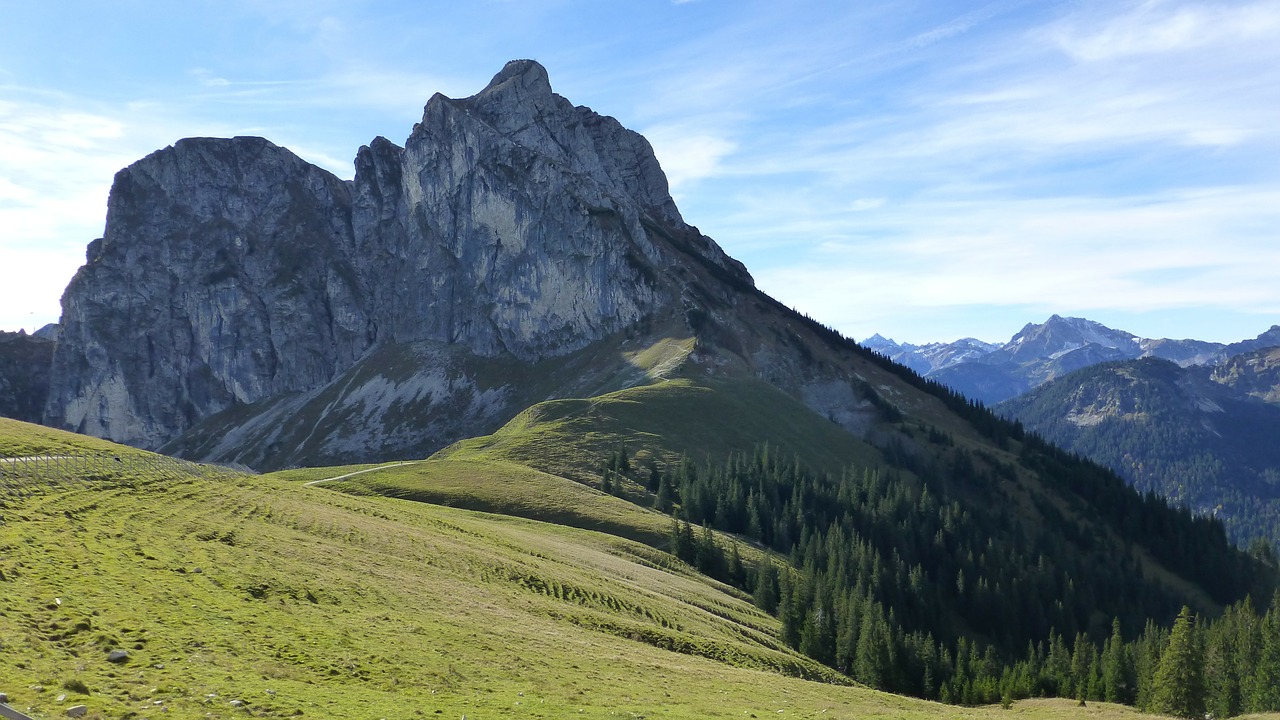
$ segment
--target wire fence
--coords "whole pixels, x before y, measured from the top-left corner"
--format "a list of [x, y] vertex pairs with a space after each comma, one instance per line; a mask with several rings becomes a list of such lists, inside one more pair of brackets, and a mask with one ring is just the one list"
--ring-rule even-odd
[[45, 455], [10, 458], [0, 458], [0, 495], [25, 496], [72, 485], [89, 484], [132, 484], [162, 480], [196, 477], [229, 477], [256, 473], [246, 466], [197, 463], [157, 454], [130, 454], [123, 455], [98, 454], [84, 455]]

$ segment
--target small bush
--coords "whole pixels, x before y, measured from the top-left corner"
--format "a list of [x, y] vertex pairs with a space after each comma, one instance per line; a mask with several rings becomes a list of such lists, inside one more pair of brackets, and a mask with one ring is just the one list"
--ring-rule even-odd
[[62, 687], [66, 690], [86, 695], [90, 694], [90, 690], [84, 682], [77, 678], [73, 678], [67, 680], [62, 683]]

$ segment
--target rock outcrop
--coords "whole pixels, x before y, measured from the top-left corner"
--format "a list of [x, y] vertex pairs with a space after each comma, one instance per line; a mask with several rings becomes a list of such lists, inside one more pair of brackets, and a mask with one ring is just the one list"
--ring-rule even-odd
[[56, 341], [40, 335], [43, 330], [30, 336], [21, 331], [14, 333], [0, 331], [0, 416], [31, 422], [40, 422], [49, 388], [51, 363]]
[[208, 414], [283, 392], [302, 391], [323, 383], [354, 362], [373, 340], [373, 324], [364, 308], [364, 291], [351, 230], [351, 194], [347, 183], [261, 138], [185, 139], [118, 172], [110, 196], [104, 237], [88, 245], [87, 260], [64, 293], [61, 340], [55, 358], [45, 423], [144, 447], [156, 447]]
[[[354, 181], [345, 182], [262, 138], [185, 139], [120, 171], [110, 196], [104, 237], [89, 244], [87, 260], [64, 294], [62, 328], [45, 423], [149, 448], [160, 447], [209, 417], [266, 403], [279, 409], [281, 397], [311, 403], [332, 414], [324, 389], [351, 373], [379, 348], [419, 344], [418, 357], [437, 357], [440, 346], [481, 359], [513, 358], [525, 364], [568, 355], [600, 339], [659, 317], [683, 317], [685, 306], [753, 286], [747, 270], [681, 218], [647, 140], [616, 122], [553, 93], [542, 65], [514, 60], [479, 94], [463, 99], [433, 96], [403, 147], [380, 137], [358, 151]], [[416, 400], [435, 398], [413, 412], [436, 412], [449, 393], [424, 393], [422, 383], [399, 377], [393, 382]], [[465, 368], [447, 378], [436, 372], [431, 388], [472, 381]], [[502, 416], [490, 401], [466, 417]], [[458, 439], [442, 435], [427, 446]]]

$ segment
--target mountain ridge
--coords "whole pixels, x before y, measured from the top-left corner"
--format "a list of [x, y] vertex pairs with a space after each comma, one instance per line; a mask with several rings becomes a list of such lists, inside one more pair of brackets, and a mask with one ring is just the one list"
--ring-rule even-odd
[[1195, 511], [1222, 518], [1232, 539], [1243, 545], [1259, 540], [1273, 544], [1280, 543], [1280, 453], [1274, 440], [1280, 433], [1280, 346], [1241, 353], [1218, 365], [1179, 366], [1165, 359], [1145, 358], [1097, 364], [1052, 380], [1023, 395], [999, 404], [995, 409], [1063, 447], [1108, 466], [1141, 491], [1153, 491]]
[[1142, 338], [1126, 331], [1113, 329], [1092, 320], [1053, 314], [1044, 323], [1028, 323], [1005, 343], [990, 343], [966, 337], [951, 343], [901, 344], [877, 334], [863, 341], [867, 347], [986, 404], [994, 404], [1020, 395], [1052, 379], [1081, 368], [1103, 362], [1152, 357], [1167, 359], [1182, 366], [1222, 364], [1237, 354], [1270, 346], [1280, 346], [1280, 325], [1274, 325], [1255, 338], [1229, 344], [1190, 339]]

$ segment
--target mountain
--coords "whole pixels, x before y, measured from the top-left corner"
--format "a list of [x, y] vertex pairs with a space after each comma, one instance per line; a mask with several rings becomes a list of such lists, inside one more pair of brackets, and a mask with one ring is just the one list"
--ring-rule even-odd
[[877, 334], [862, 341], [861, 345], [911, 369], [922, 375], [927, 376], [937, 371], [980, 358], [999, 348], [999, 344], [989, 343], [972, 338], [965, 338], [949, 343], [931, 343], [926, 345], [900, 344]]
[[12, 333], [0, 331], [0, 416], [33, 422], [41, 419], [50, 384], [50, 369], [56, 341], [47, 337], [46, 327], [36, 333], [28, 336], [25, 332]]
[[[557, 686], [587, 665], [587, 687], [556, 694], [556, 708], [600, 685], [620, 693], [634, 681], [647, 690], [636, 714], [661, 706], [653, 673], [571, 649], [540, 673], [549, 638], [590, 646], [597, 633], [627, 640], [649, 670], [665, 668], [672, 652], [719, 663], [970, 704], [1053, 694], [1098, 698], [1104, 682], [1087, 679], [1089, 651], [1147, 638], [1152, 649], [1183, 605], [1209, 617], [1276, 587], [1274, 564], [1232, 548], [1219, 523], [1134, 492], [1115, 474], [1051, 446], [947, 388], [864, 348], [756, 290], [746, 270], [680, 217], [644, 138], [554, 94], [540, 64], [516, 60], [472, 98], [433, 97], [403, 147], [379, 138], [358, 153], [354, 180], [345, 183], [261, 138], [183, 140], [120, 171], [110, 196], [106, 229], [67, 291], [46, 420], [201, 461], [183, 472], [213, 481], [128, 475], [122, 465], [141, 450], [89, 457], [91, 487], [43, 487], [19, 493], [21, 526], [5, 547], [28, 548], [41, 533], [62, 533], [70, 568], [85, 563], [93, 578], [145, 577], [128, 586], [157, 606], [180, 600], [182, 620], [159, 630], [120, 615], [52, 626], [44, 614], [13, 620], [23, 641], [65, 660], [127, 642], [141, 654], [154, 637], [174, 687], [246, 686], [240, 677], [288, 680], [309, 697], [327, 676], [334, 691], [368, 698], [403, 685], [476, 695], [491, 671]], [[69, 441], [35, 443], [26, 429], [0, 440], [1, 468], [61, 466]], [[19, 564], [3, 566], [41, 598], [64, 577], [37, 575], [26, 549]], [[262, 469], [310, 466], [265, 477], [221, 474], [209, 460], [241, 462]], [[94, 677], [120, 701], [138, 702], [151, 683], [125, 688], [96, 664]], [[114, 579], [88, 608], [97, 609], [128, 595]], [[1121, 652], [1151, 670], [1152, 654]], [[1134, 687], [1152, 685], [1133, 660]], [[412, 505], [456, 505], [484, 516]], [[198, 574], [181, 558], [201, 557]]]
[[1280, 325], [1273, 325], [1272, 327], [1255, 338], [1228, 345], [1219, 350], [1213, 360], [1221, 362], [1237, 356], [1257, 350], [1276, 347], [1280, 347]]
[[1219, 365], [1183, 367], [1155, 358], [1100, 364], [1058, 378], [998, 406], [998, 410], [1067, 449], [1111, 467], [1142, 491], [1152, 491], [1200, 512], [1221, 517], [1233, 539], [1243, 544], [1259, 538], [1274, 543], [1280, 539], [1280, 418], [1280, 346], [1240, 354]]
[[1280, 326], [1275, 326], [1253, 339], [1230, 345], [1190, 339], [1147, 339], [1082, 318], [1062, 317], [1055, 314], [1042, 324], [1028, 324], [1003, 345], [991, 344], [967, 338], [951, 343], [936, 343], [920, 346], [896, 343], [877, 335], [863, 342], [867, 347], [986, 404], [993, 404], [1018, 396], [1043, 383], [1078, 369], [1099, 363], [1148, 357], [1164, 358], [1183, 366], [1215, 364], [1242, 352], [1280, 344]]
[[[531, 402], [561, 393], [587, 394], [644, 380], [647, 371], [621, 359], [583, 375], [581, 353], [597, 342], [643, 344], [715, 329], [719, 313], [754, 296], [750, 274], [679, 216], [650, 147], [642, 137], [551, 92], [545, 69], [530, 60], [509, 63], [480, 94], [459, 101], [436, 94], [402, 148], [380, 137], [358, 152], [354, 182], [345, 182], [261, 138], [185, 139], [120, 171], [112, 188], [105, 232], [64, 294], [63, 326], [45, 418], [49, 424], [150, 448], [166, 445], [187, 455], [273, 466], [337, 458], [420, 456], [465, 436], [491, 430]], [[762, 374], [797, 360], [793, 351], [752, 361]], [[843, 404], [843, 414], [857, 414], [853, 396], [815, 399], [815, 404]], [[541, 383], [510, 383], [513, 374], [557, 375]], [[311, 427], [281, 424], [284, 416], [311, 418]]]

